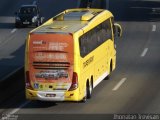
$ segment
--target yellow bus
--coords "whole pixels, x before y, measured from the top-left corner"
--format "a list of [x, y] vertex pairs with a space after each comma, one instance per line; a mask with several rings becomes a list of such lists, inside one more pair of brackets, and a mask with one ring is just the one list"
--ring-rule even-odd
[[111, 72], [115, 69], [116, 65], [116, 52], [114, 43], [114, 39], [116, 28], [118, 31], [118, 36], [121, 36], [121, 26], [118, 24], [114, 24], [113, 17], [112, 13], [106, 10], [100, 9], [79, 8], [75, 9], [69, 9], [62, 12], [56, 16], [50, 19], [42, 25], [37, 28], [33, 30], [29, 33], [28, 38], [26, 42], [25, 61], [25, 76], [26, 98], [30, 100], [53, 101], [85, 101], [91, 97], [92, 92], [93, 88], [97, 86], [103, 79], [109, 76]]

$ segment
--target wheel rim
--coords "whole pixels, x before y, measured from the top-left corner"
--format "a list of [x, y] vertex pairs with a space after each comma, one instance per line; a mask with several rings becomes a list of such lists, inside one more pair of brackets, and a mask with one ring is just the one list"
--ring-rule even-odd
[[90, 83], [89, 87], [89, 91], [91, 96], [92, 90], [92, 85]]

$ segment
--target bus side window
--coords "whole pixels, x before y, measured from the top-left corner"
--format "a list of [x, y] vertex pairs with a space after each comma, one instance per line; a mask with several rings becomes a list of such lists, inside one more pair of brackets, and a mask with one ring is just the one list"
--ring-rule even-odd
[[87, 50], [87, 54], [92, 51], [92, 49], [93, 45], [92, 47], [93, 42], [92, 44], [93, 39], [92, 36], [93, 38], [92, 30], [86, 33], [88, 34], [86, 34], [87, 40], [87, 46], [86, 44]]
[[94, 33], [95, 31], [94, 35], [95, 33], [95, 42], [97, 42], [96, 47], [102, 44], [103, 43], [102, 32], [102, 24], [101, 24], [96, 27], [95, 28]]
[[110, 19], [106, 20], [105, 23], [106, 31], [107, 35], [107, 39], [112, 39], [112, 35], [111, 28]]
[[80, 42], [80, 53], [82, 57], [86, 56], [89, 53], [95, 49], [109, 39], [112, 39], [112, 33], [110, 19], [107, 19], [107, 20], [97, 26], [81, 36], [79, 40]]
[[80, 50], [81, 56], [84, 56], [86, 53], [86, 47], [85, 40], [86, 42], [85, 37], [86, 36], [82, 36], [80, 39]]
[[114, 18], [112, 16], [111, 20], [112, 28], [113, 33], [112, 40], [115, 35], [116, 30], [115, 29], [114, 22]]

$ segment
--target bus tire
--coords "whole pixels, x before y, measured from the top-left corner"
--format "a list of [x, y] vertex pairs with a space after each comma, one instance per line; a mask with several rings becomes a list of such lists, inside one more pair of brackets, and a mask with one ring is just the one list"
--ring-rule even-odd
[[87, 100], [87, 91], [85, 89], [85, 94], [83, 98], [80, 102], [85, 103]]
[[79, 102], [85, 103], [87, 100], [86, 96]]
[[109, 80], [111, 75], [112, 69], [112, 62], [110, 62], [110, 69], [109, 73], [105, 78], [105, 80]]
[[85, 95], [83, 99], [82, 98], [81, 102], [84, 103], [88, 100], [86, 99], [90, 99], [91, 97], [93, 87], [91, 86], [93, 86], [91, 81], [89, 84], [89, 81], [87, 81], [86, 86]]
[[90, 99], [91, 97], [92, 91], [93, 87], [92, 89], [92, 83], [88, 81], [87, 80], [86, 89], [86, 95], [87, 99]]
[[109, 80], [110, 79], [110, 75], [107, 75], [105, 79], [105, 80]]

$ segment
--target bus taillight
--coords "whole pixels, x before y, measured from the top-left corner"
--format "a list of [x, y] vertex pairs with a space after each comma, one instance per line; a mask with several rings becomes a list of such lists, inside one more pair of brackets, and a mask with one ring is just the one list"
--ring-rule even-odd
[[26, 71], [26, 80], [25, 78], [26, 82], [26, 88], [32, 88], [31, 85], [30, 80], [29, 71]]
[[70, 91], [74, 90], [78, 88], [78, 76], [76, 72], [73, 72], [73, 75], [72, 82], [71, 86], [69, 90]]

